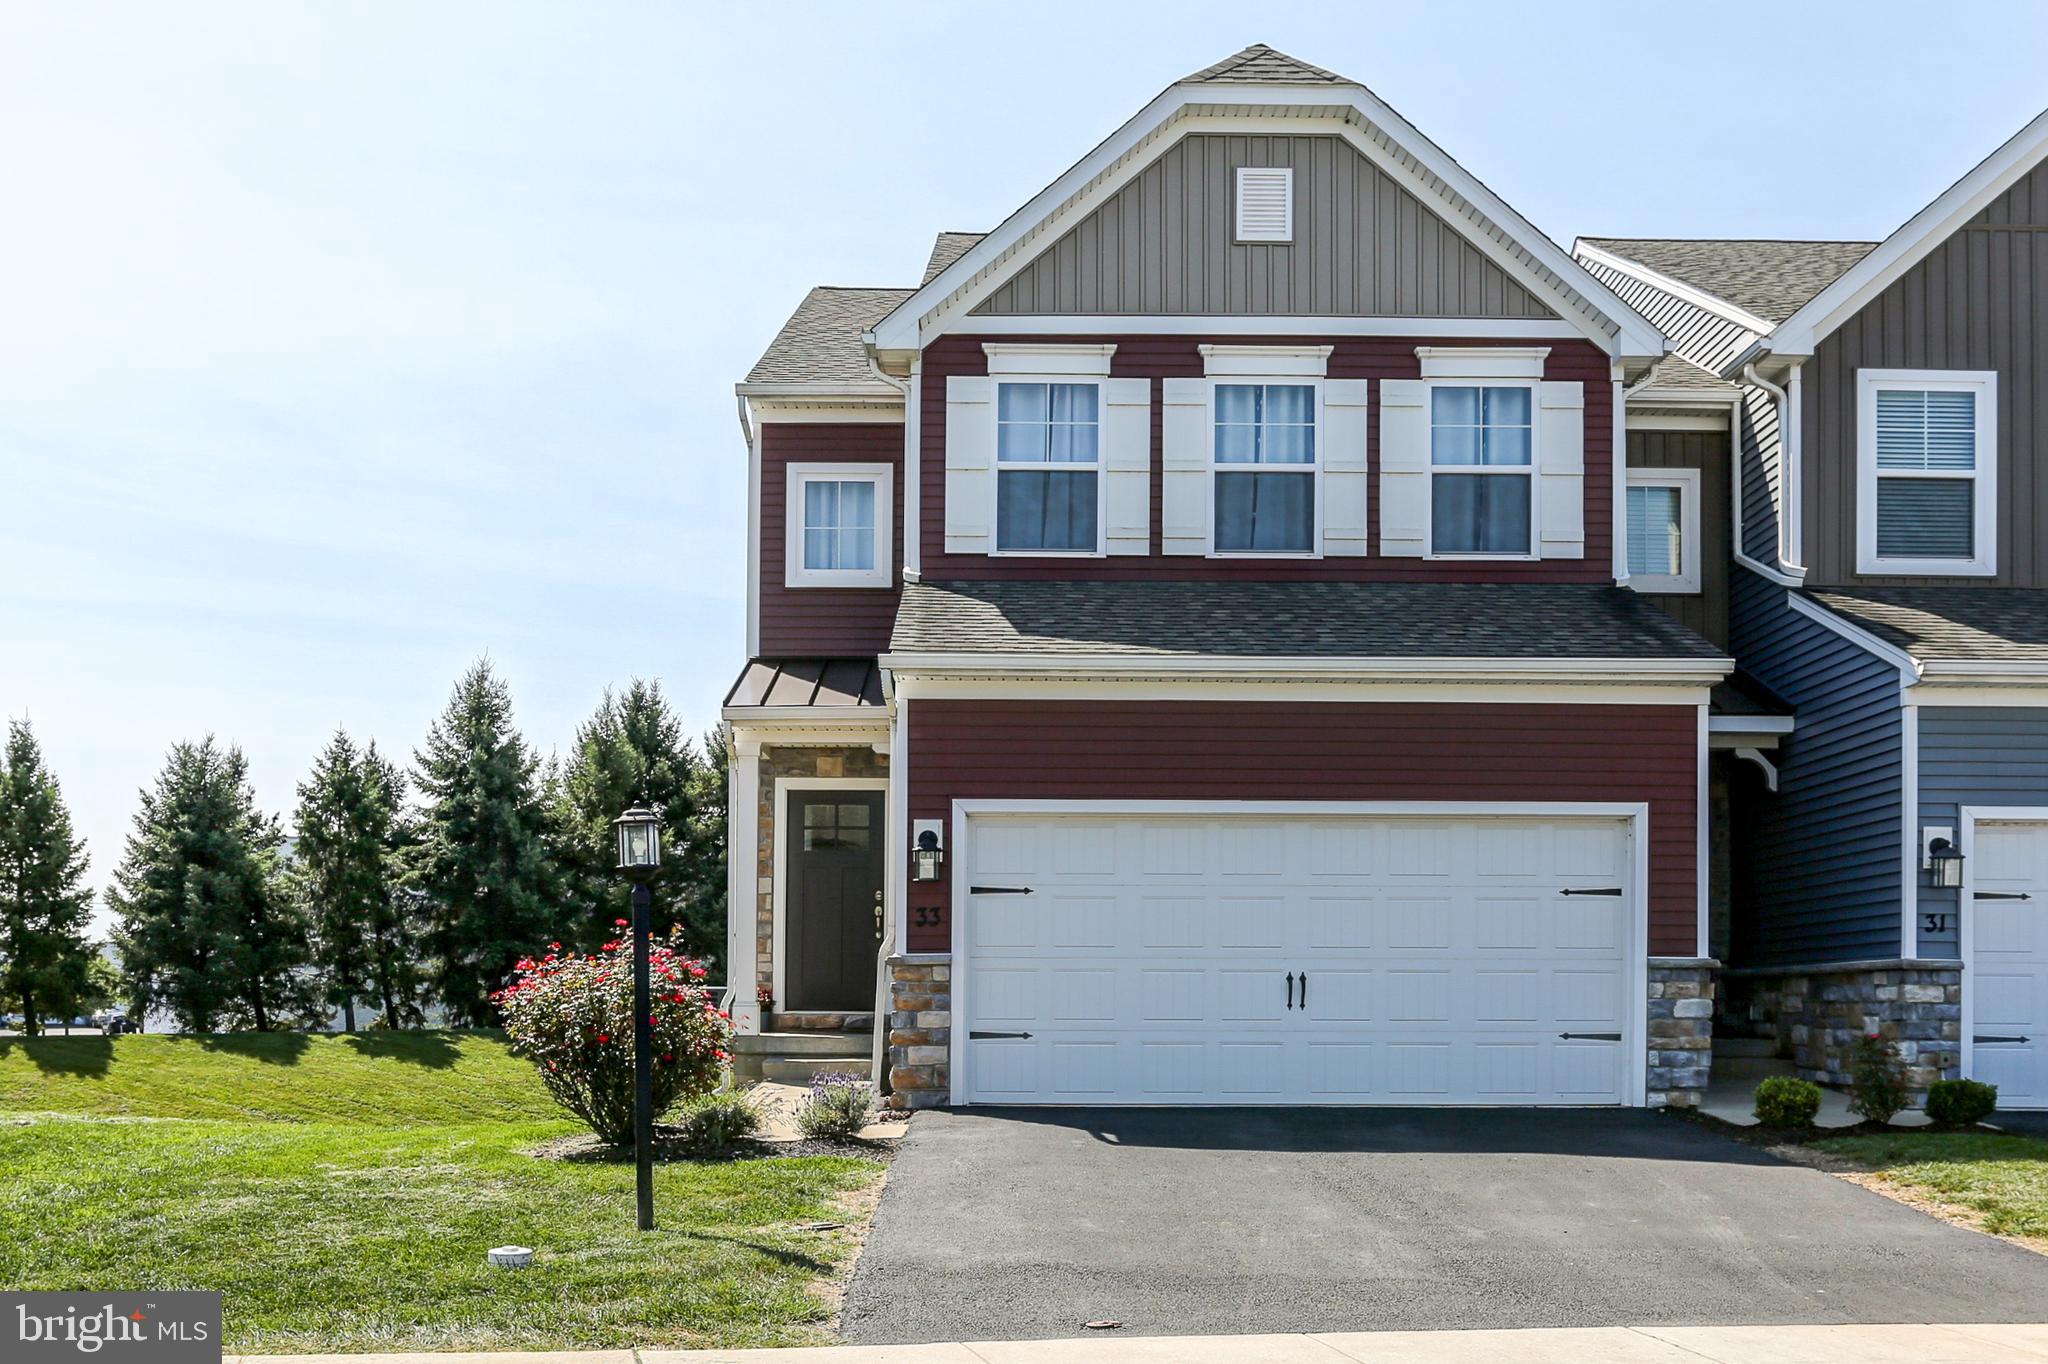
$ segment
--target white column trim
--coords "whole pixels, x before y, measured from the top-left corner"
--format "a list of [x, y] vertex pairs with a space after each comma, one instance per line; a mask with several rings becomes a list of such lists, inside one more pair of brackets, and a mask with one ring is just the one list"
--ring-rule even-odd
[[728, 981], [733, 991], [732, 1018], [740, 1033], [758, 1033], [762, 1026], [756, 991], [758, 964], [756, 929], [758, 915], [759, 765], [761, 746], [758, 741], [734, 739], [728, 769]]

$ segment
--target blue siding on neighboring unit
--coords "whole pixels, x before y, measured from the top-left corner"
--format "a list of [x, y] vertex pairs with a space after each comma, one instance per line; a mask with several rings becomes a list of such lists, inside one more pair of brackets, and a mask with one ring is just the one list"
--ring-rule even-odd
[[[1919, 825], [1959, 828], [1962, 806], [2048, 806], [2048, 708], [1926, 707], [1919, 709]], [[1931, 932], [1926, 917], [1921, 919], [1918, 956], [1950, 959], [1959, 956], [1957, 892], [1921, 886], [1919, 896], [1920, 913], [1948, 915], [1946, 932]]]
[[1789, 606], [1788, 591], [1739, 566], [1732, 575], [1731, 650], [1748, 670], [1795, 706], [1796, 726], [1775, 757], [1780, 772], [1780, 792], [1756, 794], [1742, 821], [1748, 836], [1736, 931], [1735, 966], [1811, 963], [1899, 957], [1903, 769], [1898, 669]]

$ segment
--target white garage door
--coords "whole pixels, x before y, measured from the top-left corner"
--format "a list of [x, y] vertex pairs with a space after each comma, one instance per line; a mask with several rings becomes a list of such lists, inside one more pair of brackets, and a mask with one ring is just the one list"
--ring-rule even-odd
[[962, 1099], [987, 1104], [1618, 1104], [1630, 1093], [1642, 1013], [1628, 827], [1616, 819], [979, 816], [969, 818], [961, 968], [954, 973]]
[[2037, 823], [1979, 823], [1975, 829], [1970, 860], [1974, 896], [1968, 908], [1972, 958], [1964, 973], [1969, 1004], [1964, 1022], [1972, 1039], [1970, 1077], [1998, 1085], [2000, 1108], [2048, 1108], [2048, 826]]

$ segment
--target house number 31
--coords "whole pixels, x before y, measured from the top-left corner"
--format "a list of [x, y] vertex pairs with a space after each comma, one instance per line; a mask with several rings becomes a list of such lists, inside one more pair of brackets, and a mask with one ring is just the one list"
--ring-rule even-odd
[[1921, 931], [1930, 934], [1947, 934], [1951, 929], [1953, 914], [1943, 912], [1941, 913], [1923, 913]]

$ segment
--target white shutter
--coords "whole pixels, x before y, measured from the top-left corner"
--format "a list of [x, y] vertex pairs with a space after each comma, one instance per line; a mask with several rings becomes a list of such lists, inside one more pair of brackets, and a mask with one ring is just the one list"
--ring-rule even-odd
[[1430, 443], [1429, 386], [1422, 380], [1390, 379], [1380, 381], [1380, 514], [1379, 551], [1384, 556], [1420, 557], [1427, 551], [1430, 509], [1429, 480]]
[[1367, 553], [1368, 464], [1367, 457], [1369, 383], [1365, 380], [1326, 380], [1323, 385], [1322, 481], [1322, 511], [1323, 553], [1334, 556], [1361, 556]]
[[1101, 477], [1105, 479], [1106, 552], [1113, 555], [1150, 553], [1151, 469], [1150, 379], [1140, 378], [1112, 378], [1101, 381]]
[[1162, 441], [1162, 551], [1166, 554], [1206, 554], [1210, 539], [1210, 469], [1213, 437], [1210, 418], [1211, 382], [1205, 379], [1170, 378], [1163, 380]]
[[[1539, 385], [1539, 428], [1537, 432], [1537, 526], [1540, 537], [1540, 558], [1584, 558], [1584, 386], [1577, 382], [1544, 382]], [[1626, 496], [1619, 488], [1616, 497]]]
[[945, 513], [944, 546], [947, 553], [988, 554], [992, 548], [991, 524], [994, 512], [994, 456], [996, 425], [993, 407], [995, 381], [987, 376], [952, 376], [947, 377], [945, 441]]

